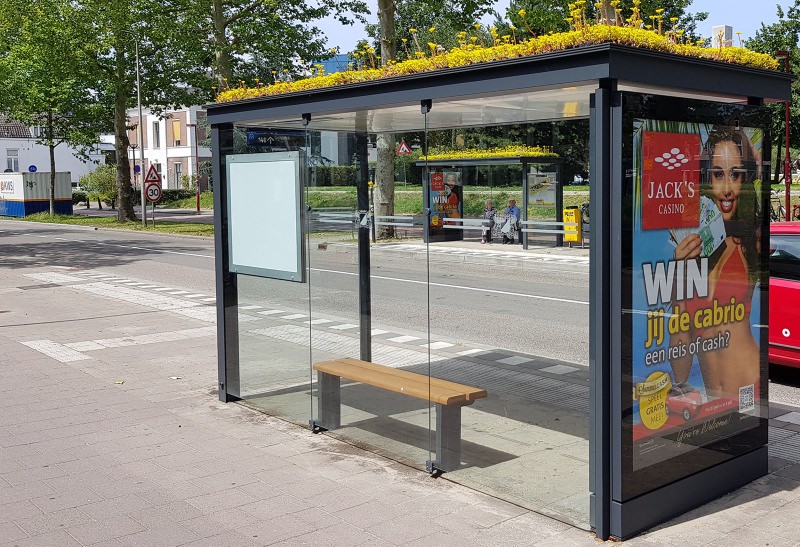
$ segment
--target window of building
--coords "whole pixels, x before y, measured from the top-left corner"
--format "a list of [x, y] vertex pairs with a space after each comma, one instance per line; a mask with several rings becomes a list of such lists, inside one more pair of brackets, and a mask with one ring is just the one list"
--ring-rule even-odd
[[153, 122], [153, 148], [160, 148], [160, 122], [156, 121], [157, 122]]
[[7, 149], [6, 153], [7, 159], [7, 170], [10, 170], [12, 172], [19, 172], [19, 149]]
[[175, 147], [181, 146], [181, 125], [180, 120], [172, 120], [172, 129], [174, 144]]
[[175, 178], [176, 188], [181, 188], [182, 186], [182, 164], [177, 162], [174, 166], [175, 170]]
[[32, 127], [31, 128], [31, 134], [33, 138], [37, 138], [38, 139], [42, 134], [42, 128], [39, 126], [34, 126]]

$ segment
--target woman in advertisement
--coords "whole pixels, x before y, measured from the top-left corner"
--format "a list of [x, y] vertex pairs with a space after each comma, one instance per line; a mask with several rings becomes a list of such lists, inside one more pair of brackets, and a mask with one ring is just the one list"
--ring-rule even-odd
[[[701, 164], [705, 179], [700, 193], [711, 200], [721, 214], [725, 231], [725, 239], [708, 262], [708, 296], [684, 300], [681, 307], [693, 318], [700, 312], [704, 316], [729, 312], [737, 320], [701, 327], [693, 319], [688, 331], [670, 335], [670, 347], [686, 346], [697, 340], [721, 340], [713, 350], [696, 353], [707, 396], [711, 398], [724, 397], [738, 399], [740, 387], [758, 386], [760, 363], [760, 348], [752, 333], [750, 318], [753, 292], [761, 273], [758, 269], [760, 225], [756, 184], [759, 162], [751, 142], [743, 132], [727, 127], [717, 127], [710, 132], [701, 154]], [[703, 239], [699, 233], [690, 233], [677, 244], [674, 255], [675, 260], [692, 260], [701, 257]], [[693, 361], [693, 354], [670, 359], [674, 382], [680, 386], [689, 380]]]

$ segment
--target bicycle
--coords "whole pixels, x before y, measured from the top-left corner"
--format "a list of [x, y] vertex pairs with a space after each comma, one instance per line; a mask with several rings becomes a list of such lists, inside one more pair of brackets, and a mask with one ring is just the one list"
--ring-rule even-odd
[[770, 200], [770, 218], [772, 222], [780, 221], [786, 218], [786, 210], [781, 200], [781, 197], [779, 193], [772, 190]]

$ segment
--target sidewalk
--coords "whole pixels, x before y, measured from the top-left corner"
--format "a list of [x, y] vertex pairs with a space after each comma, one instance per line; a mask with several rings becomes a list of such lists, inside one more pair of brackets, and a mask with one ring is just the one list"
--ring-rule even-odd
[[[287, 545], [597, 545], [591, 534], [518, 507], [412, 469], [238, 405], [219, 403], [216, 392], [216, 354], [213, 305], [164, 295], [126, 304], [119, 289], [78, 275], [70, 269], [35, 267], [6, 271], [0, 282], [0, 445], [0, 545], [208, 546]], [[776, 443], [771, 475], [631, 541], [625, 545], [797, 545], [796, 522], [800, 514], [800, 418], [796, 408], [776, 406], [771, 435]]]

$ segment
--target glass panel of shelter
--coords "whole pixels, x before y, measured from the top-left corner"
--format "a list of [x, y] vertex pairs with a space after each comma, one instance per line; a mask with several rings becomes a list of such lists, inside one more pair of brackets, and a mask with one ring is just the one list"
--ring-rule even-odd
[[[297, 262], [301, 271], [294, 279], [278, 279], [268, 275], [237, 273], [240, 391], [239, 395], [245, 403], [271, 414], [305, 426], [310, 419], [309, 310], [309, 288], [308, 275], [304, 270], [305, 257], [298, 255]], [[256, 185], [251, 190], [275, 185], [275, 169], [269, 161], [274, 158], [284, 161], [292, 154], [298, 156], [296, 170], [287, 176], [292, 180], [282, 182], [295, 184], [297, 192], [284, 202], [261, 202], [257, 205], [263, 213], [263, 222], [279, 235], [250, 234], [249, 243], [254, 249], [274, 253], [279, 252], [279, 242], [269, 240], [275, 237], [293, 239], [302, 225], [292, 219], [305, 220], [302, 181], [306, 179], [305, 133], [301, 131], [290, 132], [266, 126], [233, 127], [231, 138], [235, 158], [246, 162], [249, 157], [266, 161], [250, 172]], [[292, 220], [291, 225], [276, 226], [272, 223]], [[250, 199], [258, 200], [258, 194], [254, 193]], [[303, 255], [309, 245], [301, 246]]]
[[[367, 184], [376, 178], [377, 154], [406, 145], [413, 151], [442, 140], [443, 129], [464, 133], [467, 129], [437, 120], [435, 103], [430, 114], [420, 115], [418, 105], [400, 113], [407, 125], [392, 129], [392, 112], [354, 113], [328, 119], [314, 116], [297, 140], [308, 161], [305, 219], [307, 284], [240, 277], [240, 306], [259, 305], [260, 325], [240, 329], [243, 394], [248, 401], [273, 414], [303, 424], [309, 422], [334, 436], [421, 469], [445, 472], [453, 480], [582, 526], [588, 521], [588, 259], [558, 255], [557, 249], [547, 249], [557, 260], [545, 260], [536, 249], [524, 254], [514, 232], [514, 244], [502, 245], [503, 212], [510, 196], [523, 208], [522, 170], [488, 171], [417, 166], [398, 155], [395, 160], [396, 179], [405, 181], [391, 196]], [[531, 128], [499, 125], [489, 128], [511, 144], [540, 144], [519, 141]], [[488, 233], [494, 243], [483, 245], [485, 198], [493, 196], [498, 215]], [[370, 204], [378, 205], [374, 218], [369, 215]], [[441, 110], [458, 111], [452, 103]], [[345, 183], [342, 190], [327, 185]]]
[[[546, 252], [554, 258], [543, 259], [542, 250], [523, 251], [515, 221], [524, 216], [522, 170], [504, 170], [506, 181], [494, 171], [491, 190], [465, 184], [460, 171], [428, 165], [426, 179], [432, 208], [429, 234], [430, 348], [431, 393], [448, 383], [462, 395], [447, 406], [431, 402], [432, 425], [431, 438], [434, 461], [450, 479], [586, 528], [589, 518], [588, 463], [588, 257], [561, 255], [549, 240]], [[512, 145], [533, 144], [525, 141], [532, 128], [525, 125], [445, 129], [462, 135], [485, 131]], [[436, 120], [437, 104], [433, 104], [425, 135], [428, 142], [442, 142], [443, 132]], [[488, 197], [493, 198], [495, 213], [485, 212]], [[557, 176], [557, 168], [545, 167], [540, 171]], [[513, 214], [508, 231], [502, 229]], [[484, 216], [494, 221], [494, 226], [484, 222]]]
[[[313, 392], [318, 400], [314, 422], [333, 436], [423, 470], [429, 458], [429, 412], [427, 400], [428, 335], [426, 250], [422, 236], [425, 220], [420, 192], [414, 173], [402, 173], [402, 165], [377, 161], [378, 155], [393, 156], [405, 136], [391, 131], [377, 132], [362, 125], [366, 117], [358, 115], [348, 119], [311, 118], [312, 142], [320, 142], [316, 184], [309, 197], [314, 224], [309, 231], [313, 238], [309, 245], [311, 274], [312, 344], [311, 358], [318, 382]], [[406, 181], [406, 186], [391, 193], [374, 182], [386, 178]], [[327, 301], [330, 309], [323, 317], [313, 311]], [[333, 176], [329, 181], [323, 177], [326, 172]], [[416, 147], [415, 136], [407, 137]], [[385, 175], [375, 171], [383, 166]], [[352, 130], [342, 130], [349, 122]]]

